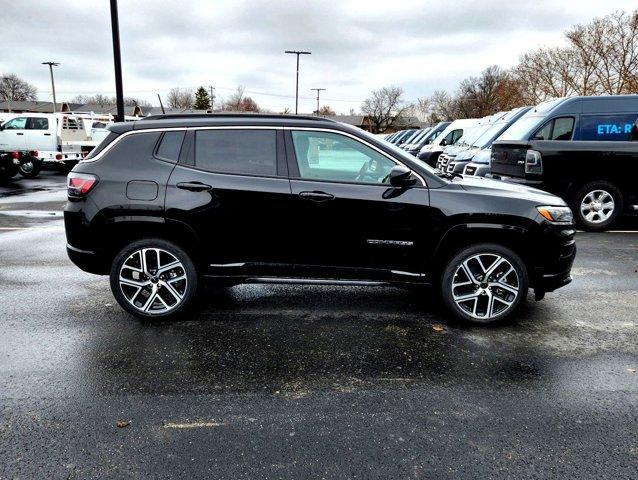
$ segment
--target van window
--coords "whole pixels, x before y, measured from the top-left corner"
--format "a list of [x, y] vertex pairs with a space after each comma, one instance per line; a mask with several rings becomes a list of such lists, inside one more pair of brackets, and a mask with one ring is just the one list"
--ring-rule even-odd
[[175, 162], [178, 160], [181, 148], [185, 133], [184, 131], [170, 131], [165, 133], [157, 149], [156, 154], [157, 157], [163, 159]]
[[4, 129], [11, 130], [15, 129], [16, 130], [21, 130], [26, 129], [27, 118], [25, 117], [18, 117], [7, 121], [4, 125]]
[[34, 130], [48, 130], [49, 126], [49, 122], [47, 118], [37, 117], [33, 117], [28, 119], [27, 125], [27, 129]]
[[247, 130], [217, 129], [213, 130], [200, 130], [195, 133], [195, 165], [200, 168], [214, 172], [253, 175], [275, 176], [277, 172], [276, 167], [276, 130]]
[[547, 123], [534, 135], [534, 139], [539, 140], [571, 140], [573, 132], [574, 122], [574, 117], [560, 117], [552, 120]]
[[619, 114], [617, 115], [581, 115], [581, 139], [587, 141], [637, 141], [635, 133], [632, 136], [632, 130], [637, 130], [638, 114]]

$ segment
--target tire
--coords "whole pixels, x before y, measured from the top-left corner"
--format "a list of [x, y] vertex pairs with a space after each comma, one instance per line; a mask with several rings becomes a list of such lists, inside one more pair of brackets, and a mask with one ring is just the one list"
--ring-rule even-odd
[[[122, 308], [128, 312], [142, 319], [172, 319], [184, 315], [193, 307], [198, 287], [198, 276], [195, 265], [189, 255], [180, 246], [162, 239], [150, 238], [133, 242], [125, 247], [115, 256], [110, 273], [110, 283], [113, 294]], [[142, 251], [145, 255], [145, 265], [142, 264]]]
[[[454, 316], [464, 321], [476, 324], [486, 325], [504, 321], [514, 314], [522, 302], [526, 299], [529, 285], [529, 278], [526, 266], [520, 257], [513, 251], [503, 246], [495, 244], [484, 243], [470, 246], [461, 250], [449, 260], [441, 277], [441, 293], [444, 304]], [[489, 279], [484, 278], [485, 273], [490, 273]]]
[[21, 163], [19, 167], [19, 172], [23, 177], [28, 178], [36, 178], [39, 174], [41, 170], [42, 163], [38, 158], [29, 157], [29, 161], [25, 163]]
[[613, 183], [606, 181], [595, 181], [587, 184], [580, 188], [573, 196], [570, 203], [577, 225], [584, 230], [589, 231], [603, 231], [609, 228], [616, 220], [622, 211], [623, 205], [623, 201], [621, 192]]

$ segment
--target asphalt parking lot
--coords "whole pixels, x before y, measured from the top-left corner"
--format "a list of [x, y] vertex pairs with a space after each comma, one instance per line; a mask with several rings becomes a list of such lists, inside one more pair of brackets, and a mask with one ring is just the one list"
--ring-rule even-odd
[[579, 235], [573, 283], [536, 304], [531, 297], [516, 322], [495, 328], [471, 328], [449, 321], [427, 292], [387, 288], [244, 285], [208, 293], [200, 312], [191, 319], [172, 323], [144, 323], [122, 312], [111, 295], [106, 278], [80, 272], [66, 257], [61, 211], [65, 201], [64, 176], [50, 172], [0, 188], [0, 478], [267, 478], [638, 478], [638, 221], [625, 220], [621, 231]]

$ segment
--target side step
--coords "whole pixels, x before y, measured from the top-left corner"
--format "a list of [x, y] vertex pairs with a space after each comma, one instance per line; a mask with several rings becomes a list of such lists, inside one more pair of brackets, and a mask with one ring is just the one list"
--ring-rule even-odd
[[389, 282], [379, 281], [350, 280], [328, 279], [296, 278], [264, 277], [250, 277], [242, 281], [242, 283], [277, 284], [328, 285], [353, 286], [382, 286], [389, 285]]

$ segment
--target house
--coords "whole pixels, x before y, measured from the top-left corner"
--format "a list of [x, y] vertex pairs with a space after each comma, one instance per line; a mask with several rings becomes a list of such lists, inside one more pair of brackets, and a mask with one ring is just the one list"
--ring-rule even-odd
[[[325, 117], [342, 123], [343, 123], [355, 126], [372, 133], [379, 133], [376, 128], [370, 116], [364, 115], [333, 115]], [[399, 130], [411, 128], [422, 128], [422, 123], [415, 117], [412, 116], [408, 117], [400, 117], [395, 120], [390, 128], [386, 129], [383, 133], [392, 133]]]

